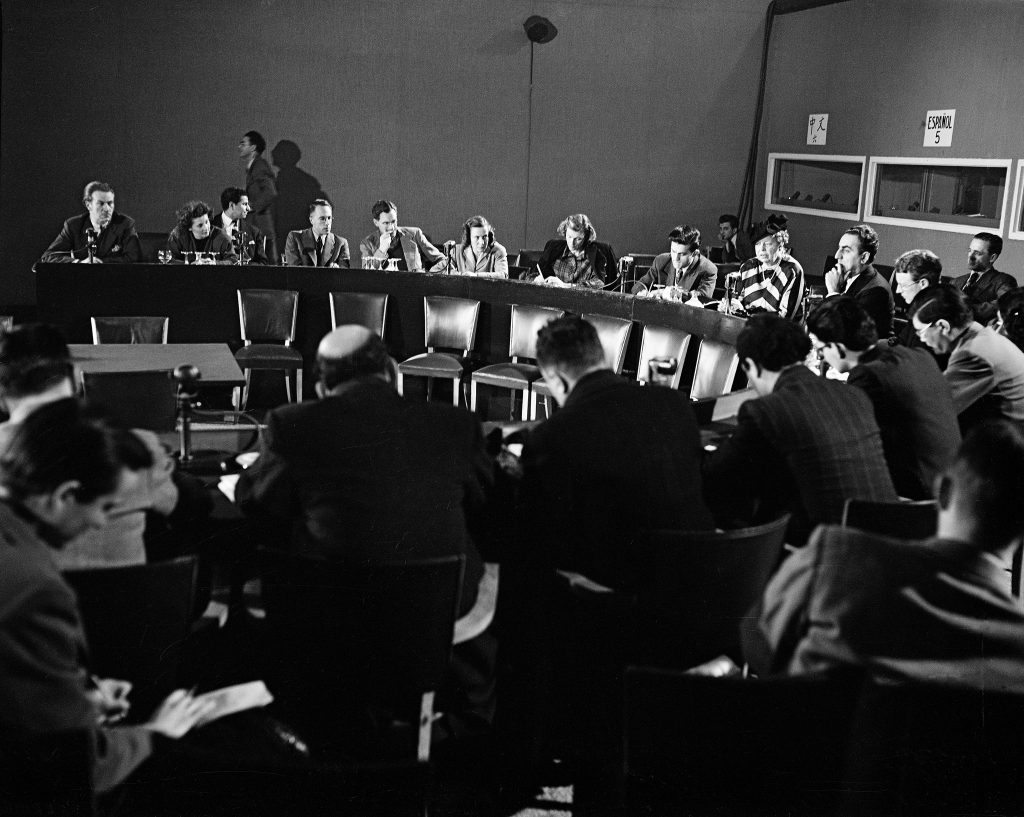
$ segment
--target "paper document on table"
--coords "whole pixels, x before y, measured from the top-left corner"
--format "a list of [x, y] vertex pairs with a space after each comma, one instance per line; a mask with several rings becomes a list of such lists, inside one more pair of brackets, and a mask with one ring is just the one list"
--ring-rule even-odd
[[228, 500], [234, 503], [235, 492], [235, 488], [239, 478], [239, 473], [221, 476], [218, 483], [218, 489], [226, 496]]
[[196, 696], [195, 700], [199, 702], [214, 701], [213, 709], [197, 721], [196, 725], [200, 726], [211, 722], [228, 715], [254, 708], [265, 706], [273, 701], [273, 697], [262, 680], [250, 682], [222, 688]]

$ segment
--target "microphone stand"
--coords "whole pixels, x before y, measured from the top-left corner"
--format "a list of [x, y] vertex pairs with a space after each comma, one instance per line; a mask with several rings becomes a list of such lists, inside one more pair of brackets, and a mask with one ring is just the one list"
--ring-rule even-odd
[[96, 230], [91, 227], [86, 230], [87, 256], [89, 263], [94, 263], [95, 259], [97, 236]]
[[181, 469], [191, 473], [213, 475], [222, 473], [221, 461], [230, 456], [229, 452], [209, 450], [192, 451], [191, 427], [194, 401], [198, 395], [201, 372], [195, 365], [183, 364], [175, 368], [173, 375], [178, 384], [177, 391], [177, 404], [180, 422], [178, 459]]

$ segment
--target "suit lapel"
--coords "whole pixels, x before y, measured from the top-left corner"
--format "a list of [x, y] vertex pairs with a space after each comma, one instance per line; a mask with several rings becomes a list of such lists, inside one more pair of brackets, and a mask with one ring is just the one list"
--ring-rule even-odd
[[312, 229], [303, 231], [303, 250], [309, 258], [312, 266], [316, 266], [316, 240], [312, 233]]
[[335, 239], [333, 233], [328, 233], [325, 239], [323, 258], [324, 267], [334, 262], [334, 255]]
[[409, 271], [416, 271], [420, 269], [419, 258], [419, 252], [415, 241], [403, 232], [400, 232], [400, 238], [407, 265]]

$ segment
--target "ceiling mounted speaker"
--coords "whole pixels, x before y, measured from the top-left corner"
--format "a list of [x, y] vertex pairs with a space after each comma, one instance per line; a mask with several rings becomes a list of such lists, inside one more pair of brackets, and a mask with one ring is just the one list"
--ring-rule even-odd
[[529, 40], [539, 44], [550, 42], [557, 36], [558, 30], [551, 21], [541, 16], [533, 15], [526, 19], [523, 26]]

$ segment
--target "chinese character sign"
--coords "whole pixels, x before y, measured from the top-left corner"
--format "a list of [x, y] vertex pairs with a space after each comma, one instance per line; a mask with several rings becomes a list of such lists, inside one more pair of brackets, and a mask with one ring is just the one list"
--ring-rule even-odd
[[811, 114], [808, 119], [807, 142], [808, 145], [826, 145], [827, 130], [828, 122], [828, 114]]

